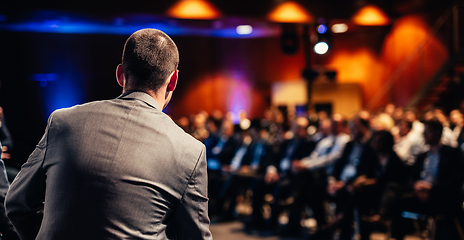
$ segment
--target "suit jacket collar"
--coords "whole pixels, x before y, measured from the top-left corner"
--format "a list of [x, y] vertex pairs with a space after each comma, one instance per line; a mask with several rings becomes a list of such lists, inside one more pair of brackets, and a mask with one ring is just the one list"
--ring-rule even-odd
[[117, 98], [120, 99], [135, 99], [140, 100], [144, 102], [150, 106], [161, 111], [162, 110], [157, 101], [152, 97], [148, 94], [144, 92], [140, 91], [126, 91]]

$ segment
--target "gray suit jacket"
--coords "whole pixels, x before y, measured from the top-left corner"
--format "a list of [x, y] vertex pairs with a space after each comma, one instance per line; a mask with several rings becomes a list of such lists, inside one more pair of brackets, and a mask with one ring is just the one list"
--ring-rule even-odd
[[49, 119], [45, 134], [12, 184], [6, 198], [6, 208], [8, 216], [22, 239], [58, 240], [153, 239], [211, 239], [207, 209], [207, 176], [205, 146], [187, 134], [162, 112], [157, 102], [147, 94], [142, 92], [128, 92], [115, 99], [93, 102], [55, 111]]

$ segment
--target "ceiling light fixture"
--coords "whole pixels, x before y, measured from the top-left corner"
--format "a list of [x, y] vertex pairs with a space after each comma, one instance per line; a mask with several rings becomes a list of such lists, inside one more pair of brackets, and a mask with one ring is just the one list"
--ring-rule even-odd
[[314, 21], [314, 17], [303, 7], [299, 4], [293, 1], [288, 1], [281, 4], [276, 7], [268, 14], [267, 19], [274, 22], [287, 23], [311, 23]]
[[384, 26], [390, 24], [390, 18], [379, 8], [373, 5], [367, 5], [359, 10], [353, 17], [353, 22], [358, 25], [369, 26]]
[[199, 19], [210, 20], [220, 18], [221, 14], [219, 10], [215, 8], [213, 4], [206, 0], [181, 0], [177, 2], [169, 9], [168, 8], [167, 15], [171, 17], [183, 19]]

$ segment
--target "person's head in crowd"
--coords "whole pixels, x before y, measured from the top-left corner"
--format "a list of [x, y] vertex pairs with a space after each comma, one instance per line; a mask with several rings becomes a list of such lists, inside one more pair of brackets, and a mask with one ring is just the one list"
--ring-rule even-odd
[[269, 109], [266, 109], [263, 113], [263, 117], [264, 115], [263, 119], [265, 119], [267, 121], [272, 122], [273, 120], [273, 114], [272, 110], [268, 108]]
[[330, 135], [331, 131], [331, 128], [332, 122], [330, 118], [326, 118], [321, 121], [320, 120], [319, 127], [319, 132], [321, 132], [323, 136], [327, 136]]
[[263, 131], [266, 132], [266, 131], [263, 125], [262, 124], [261, 119], [253, 119], [251, 122], [249, 130], [250, 136], [251, 136], [253, 140], [257, 140], [263, 137], [262, 133]]
[[[323, 124], [322, 122], [329, 118], [329, 117], [326, 111], [319, 111], [312, 116], [310, 114], [309, 116], [310, 124], [313, 123], [313, 124], [320, 133], [320, 131], [321, 125]], [[314, 115], [316, 121], [313, 121]]]
[[295, 120], [292, 127], [292, 131], [295, 138], [300, 139], [302, 139], [308, 137], [307, 129], [309, 125], [309, 121], [307, 118], [303, 117], [299, 117], [295, 119]]
[[204, 112], [203, 110], [195, 115], [194, 126], [195, 129], [201, 129], [205, 127], [205, 123], [207, 118], [207, 116]]
[[417, 118], [416, 111], [413, 109], [408, 109], [404, 111], [404, 118], [411, 122], [413, 122], [417, 120]]
[[183, 116], [177, 120], [177, 124], [186, 132], [189, 133], [190, 131], [190, 122], [188, 118], [189, 117]]
[[383, 130], [379, 131], [375, 131], [372, 136], [371, 145], [374, 150], [375, 151], [380, 155], [385, 155], [392, 151], [394, 143], [394, 139], [392, 134], [389, 131]]
[[425, 121], [427, 121], [434, 118], [435, 116], [435, 112], [434, 108], [429, 108], [424, 111], [422, 120]]
[[450, 122], [453, 126], [454, 127], [458, 126], [461, 127], [464, 125], [464, 118], [462, 113], [457, 109], [455, 109], [450, 112]]
[[274, 113], [274, 122], [278, 124], [284, 124], [285, 120], [284, 114], [279, 110], [275, 110]]
[[372, 123], [373, 126], [372, 126], [376, 131], [385, 130], [389, 131], [393, 128], [395, 124], [394, 121], [390, 115], [385, 113], [381, 113], [379, 114], [373, 118]]
[[437, 146], [439, 145], [441, 141], [441, 137], [443, 129], [443, 125], [437, 118], [433, 118], [424, 122], [424, 134], [423, 132], [425, 143], [430, 145], [431, 146]]
[[176, 88], [178, 76], [179, 53], [176, 45], [170, 37], [161, 31], [154, 29], [142, 29], [132, 34], [127, 40], [125, 44], [122, 56], [122, 63], [117, 66], [116, 75], [118, 84], [122, 86], [124, 92], [136, 90], [145, 92], [155, 98], [162, 108], [166, 107], [172, 97], [172, 93]]
[[206, 119], [206, 123], [205, 125], [207, 130], [212, 134], [216, 134], [219, 130], [221, 124], [221, 120], [219, 119], [217, 119], [212, 116], [210, 116], [210, 117]]
[[385, 108], [384, 113], [389, 114], [387, 115], [393, 116], [393, 114], [395, 111], [395, 105], [391, 103], [390, 103], [386, 105]]
[[232, 137], [234, 134], [234, 130], [235, 126], [233, 122], [229, 120], [224, 120], [222, 123], [221, 128], [221, 132], [222, 136], [228, 137]]
[[230, 111], [228, 111], [225, 115], [223, 119], [223, 121], [233, 121], [233, 119], [234, 113]]
[[215, 109], [217, 110], [213, 110], [212, 114], [211, 112], [211, 116], [214, 120], [218, 121], [222, 121], [223, 117], [224, 117], [222, 111]]
[[350, 123], [350, 132], [352, 136], [355, 141], [362, 142], [365, 137], [369, 134], [370, 130], [370, 122], [369, 118], [366, 118], [368, 115], [360, 113], [353, 118]]
[[371, 113], [369, 111], [365, 110], [360, 110], [357, 115], [359, 118], [364, 119], [368, 121], [370, 121], [371, 117]]
[[398, 124], [404, 117], [404, 112], [402, 107], [397, 107], [396, 109], [395, 107], [394, 113], [393, 111], [392, 117], [396, 124]]
[[347, 122], [343, 117], [341, 114], [334, 114], [331, 120], [331, 133], [336, 136], [340, 134], [341, 133], [346, 133], [347, 123]]
[[398, 132], [400, 137], [404, 137], [405, 136], [411, 131], [413, 124], [412, 122], [407, 120], [408, 119], [403, 119], [398, 125]]

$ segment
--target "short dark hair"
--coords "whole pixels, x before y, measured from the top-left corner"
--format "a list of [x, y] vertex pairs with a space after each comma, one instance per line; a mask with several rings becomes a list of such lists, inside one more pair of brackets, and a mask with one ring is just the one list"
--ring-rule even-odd
[[375, 131], [373, 134], [372, 139], [378, 139], [376, 140], [380, 142], [378, 144], [382, 145], [383, 149], [388, 150], [392, 150], [395, 142], [394, 143], [394, 139], [392, 135], [389, 131], [383, 130], [379, 130], [381, 131]]
[[124, 73], [124, 76], [129, 85], [136, 88], [149, 89], [157, 91], [164, 83], [171, 73], [177, 69], [179, 61], [179, 55], [177, 47], [172, 39], [162, 31], [154, 29], [142, 29], [132, 34], [127, 40], [124, 47], [122, 58], [122, 65]]
[[437, 118], [433, 117], [433, 118], [424, 122], [424, 125], [429, 127], [431, 130], [439, 132], [442, 132], [443, 128], [443, 126], [442, 124]]

